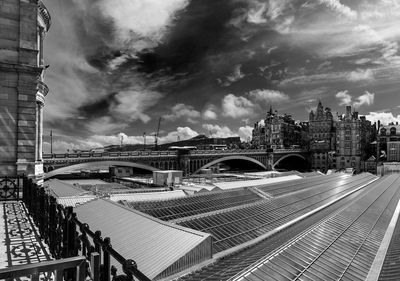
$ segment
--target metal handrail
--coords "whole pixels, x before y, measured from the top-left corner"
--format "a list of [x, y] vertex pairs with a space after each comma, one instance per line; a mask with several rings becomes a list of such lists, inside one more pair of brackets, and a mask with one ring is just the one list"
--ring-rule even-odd
[[[56, 199], [51, 195], [45, 192], [44, 187], [39, 187], [30, 180], [24, 177], [23, 194], [23, 199], [28, 210], [39, 230], [41, 236], [49, 246], [50, 251], [55, 258], [59, 259], [63, 259], [77, 256], [80, 252], [85, 256], [87, 260], [92, 262], [93, 253], [97, 252], [103, 259], [102, 270], [98, 264], [97, 269], [92, 269], [92, 276], [98, 276], [102, 280], [109, 281], [111, 275], [116, 276], [116, 269], [110, 265], [110, 256], [114, 257], [115, 260], [122, 265], [123, 275], [126, 280], [133, 280], [133, 276], [142, 281], [150, 281], [150, 279], [138, 269], [136, 263], [130, 259], [126, 259], [115, 250], [111, 245], [110, 238], [106, 237], [103, 239], [100, 231], [92, 231], [87, 224], [80, 222], [73, 210], [73, 207], [64, 207], [56, 202]], [[88, 239], [88, 235], [92, 238], [92, 242]], [[68, 272], [68, 276], [74, 273]], [[77, 230], [80, 230], [80, 236]], [[95, 281], [100, 280], [95, 278]]]
[[31, 276], [32, 280], [38, 279], [38, 275], [41, 273], [54, 272], [55, 277], [54, 280], [63, 280], [63, 271], [69, 269], [75, 269], [76, 276], [75, 280], [80, 281], [84, 281], [86, 277], [86, 258], [82, 256], [74, 257], [59, 260], [55, 260], [23, 265], [19, 265], [8, 268], [0, 269], [0, 279], [16, 279], [20, 277], [24, 277]]

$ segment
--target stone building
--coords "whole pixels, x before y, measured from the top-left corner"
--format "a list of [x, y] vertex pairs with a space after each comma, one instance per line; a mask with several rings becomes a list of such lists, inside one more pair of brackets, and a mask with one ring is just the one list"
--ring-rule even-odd
[[316, 109], [316, 113], [312, 109], [309, 115], [309, 147], [311, 155], [311, 165], [312, 169], [316, 169], [325, 172], [329, 169], [335, 167], [334, 154], [336, 147], [335, 124], [331, 110], [331, 109], [327, 107], [324, 109], [321, 102], [319, 102]]
[[35, 0], [3, 0], [0, 4], [1, 11], [0, 40], [0, 175], [14, 176], [18, 174], [25, 174], [39, 181], [43, 172], [42, 157], [43, 109], [45, 97], [49, 91], [43, 80], [44, 63], [43, 58], [43, 45], [44, 37], [50, 26], [50, 14], [41, 1]]
[[374, 126], [363, 116], [359, 118], [358, 112], [351, 112], [351, 106], [346, 106], [346, 111], [345, 115], [341, 116], [336, 124], [336, 169], [343, 169], [352, 168], [357, 172], [364, 170], [364, 162], [372, 155], [368, 155], [369, 147], [373, 140], [373, 136]]
[[379, 143], [381, 160], [389, 162], [400, 162], [400, 125], [393, 123], [388, 124], [390, 125], [384, 125], [380, 126], [379, 131], [379, 140], [378, 138]]
[[255, 123], [252, 133], [252, 144], [258, 147], [271, 148], [289, 148], [295, 145], [301, 146], [305, 142], [303, 139], [305, 135], [304, 130], [308, 129], [306, 123], [297, 124], [291, 115], [286, 114], [280, 115], [276, 112], [278, 111], [273, 112], [271, 107], [268, 112], [264, 121], [264, 126], [259, 123]]

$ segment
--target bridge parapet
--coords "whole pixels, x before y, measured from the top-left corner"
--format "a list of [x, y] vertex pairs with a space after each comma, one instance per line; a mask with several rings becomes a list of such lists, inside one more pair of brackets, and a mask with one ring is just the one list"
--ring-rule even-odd
[[[168, 156], [177, 156], [179, 152], [172, 150], [168, 150], [166, 151], [133, 151], [111, 152], [88, 152], [72, 153], [68, 153], [44, 154], [42, 158], [49, 161], [54, 160], [61, 159], [92, 158], [104, 158], [127, 157], [148, 157], [155, 156], [159, 157]], [[210, 154], [215, 155], [224, 154], [250, 154], [254, 153], [258, 154], [261, 153], [265, 153], [265, 150], [255, 149], [236, 149], [234, 150], [194, 150], [188, 151], [187, 155], [199, 155]]]
[[297, 148], [289, 148], [287, 149], [275, 149], [274, 148], [273, 153], [279, 153], [277, 154], [286, 153], [305, 153], [309, 152], [305, 149]]

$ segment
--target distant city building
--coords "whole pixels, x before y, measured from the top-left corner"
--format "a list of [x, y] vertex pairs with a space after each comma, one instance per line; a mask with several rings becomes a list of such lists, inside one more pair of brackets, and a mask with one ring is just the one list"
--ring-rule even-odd
[[45, 68], [43, 58], [43, 45], [44, 37], [50, 26], [50, 14], [41, 1], [27, 1], [18, 0], [14, 1], [2, 1], [1, 6], [2, 19], [0, 37], [0, 130], [1, 134], [0, 147], [0, 175], [12, 176], [25, 174], [38, 181], [43, 173], [42, 155], [43, 109], [45, 98], [48, 92], [48, 87], [43, 82], [43, 72]]
[[346, 106], [346, 112], [344, 116], [339, 116], [339, 119], [336, 124], [336, 169], [343, 169], [352, 168], [357, 172], [363, 171], [364, 166], [364, 161], [369, 158], [368, 152], [372, 143], [375, 129], [373, 125], [363, 116], [359, 118], [358, 112], [351, 112], [351, 106]]
[[259, 147], [270, 148], [289, 148], [295, 146], [293, 145], [301, 146], [307, 142], [303, 138], [307, 136], [306, 130], [308, 130], [308, 123], [301, 123], [297, 124], [291, 115], [286, 114], [282, 115], [278, 115], [277, 111], [273, 112], [271, 107], [264, 121], [264, 124], [260, 124], [259, 122], [255, 123], [252, 133], [252, 142], [253, 146]]
[[400, 125], [392, 123], [387, 125], [380, 126], [379, 131], [379, 154], [380, 158], [379, 160], [383, 161], [392, 162], [396, 162], [400, 161]]
[[336, 149], [336, 145], [335, 124], [332, 113], [330, 108], [326, 107], [325, 110], [320, 102], [319, 102], [316, 109], [316, 113], [312, 109], [309, 115], [309, 140], [310, 142], [309, 147], [311, 155], [311, 165], [312, 169], [320, 170], [324, 172], [331, 168], [335, 166], [334, 161], [334, 153]]

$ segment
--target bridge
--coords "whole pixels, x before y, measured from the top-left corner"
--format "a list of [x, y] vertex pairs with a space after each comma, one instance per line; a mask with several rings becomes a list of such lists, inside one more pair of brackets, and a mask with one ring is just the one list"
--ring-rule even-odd
[[273, 170], [288, 161], [294, 164], [293, 158], [303, 162], [303, 165], [308, 165], [308, 155], [307, 151], [300, 149], [276, 149], [271, 152], [267, 152], [263, 149], [237, 149], [233, 150], [198, 150], [172, 151], [133, 151], [111, 152], [85, 152], [77, 153], [43, 154], [45, 179], [55, 175], [80, 170], [94, 170], [116, 165], [125, 166], [130, 166], [149, 171], [175, 169], [183, 170], [185, 175], [196, 173], [203, 169], [222, 163], [235, 167], [244, 167], [249, 169], [258, 168], [264, 170]]

